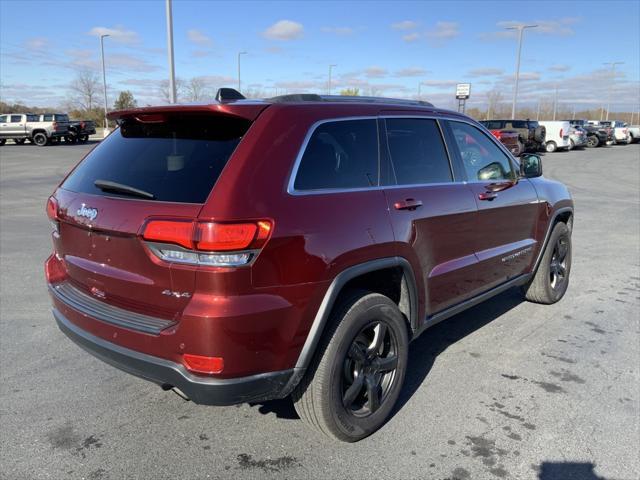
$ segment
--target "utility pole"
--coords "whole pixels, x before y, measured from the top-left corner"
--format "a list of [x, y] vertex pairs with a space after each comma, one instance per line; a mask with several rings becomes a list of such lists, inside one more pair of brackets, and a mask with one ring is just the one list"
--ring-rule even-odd
[[609, 121], [610, 104], [612, 87], [615, 80], [615, 66], [624, 64], [624, 62], [617, 61], [619, 62], [606, 62], [602, 65], [611, 65], [611, 78], [608, 86], [607, 103], [607, 107], [606, 120]]
[[172, 0], [166, 0], [166, 11], [167, 33], [167, 44], [169, 68], [169, 91], [170, 103], [174, 104], [177, 102], [174, 59], [173, 40], [172, 9]]
[[332, 75], [332, 71], [333, 67], [338, 66], [334, 64], [330, 64], [329, 66], [328, 83], [328, 95], [331, 95], [331, 89]]
[[521, 54], [523, 35], [524, 30], [528, 28], [534, 28], [538, 25], [526, 25], [522, 24], [515, 26], [505, 28], [508, 30], [518, 30], [518, 47], [516, 67], [515, 76], [514, 91], [512, 109], [512, 114], [511, 118], [515, 119], [517, 100], [519, 80], [520, 65], [521, 59]]
[[104, 101], [104, 129], [103, 136], [106, 137], [108, 129], [108, 121], [107, 116], [108, 110], [107, 95], [106, 72], [105, 68], [104, 51], [104, 38], [111, 35], [105, 34], [100, 35], [101, 52], [102, 68], [103, 81]]
[[237, 59], [238, 80], [238, 92], [241, 92], [241, 55], [247, 54], [247, 52], [245, 51], [240, 51], [242, 52], [238, 52]]
[[539, 99], [538, 102], [537, 107], [537, 111], [536, 120], [539, 121], [540, 119], [541, 103], [541, 99]]

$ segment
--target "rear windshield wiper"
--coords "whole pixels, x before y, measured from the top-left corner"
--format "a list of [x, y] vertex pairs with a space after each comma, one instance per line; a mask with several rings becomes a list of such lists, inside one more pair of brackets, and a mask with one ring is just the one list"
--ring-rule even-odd
[[101, 190], [107, 192], [111, 192], [124, 194], [149, 199], [156, 199], [155, 195], [151, 193], [128, 185], [110, 181], [98, 179], [94, 181], [94, 185]]

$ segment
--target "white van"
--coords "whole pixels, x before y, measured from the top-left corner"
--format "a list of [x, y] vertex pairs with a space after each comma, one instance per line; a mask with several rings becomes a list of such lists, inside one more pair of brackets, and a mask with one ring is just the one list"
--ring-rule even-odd
[[541, 121], [538, 123], [546, 128], [546, 138], [545, 147], [547, 152], [553, 152], [561, 149], [570, 150], [571, 146], [570, 139], [570, 132], [571, 126], [569, 121]]

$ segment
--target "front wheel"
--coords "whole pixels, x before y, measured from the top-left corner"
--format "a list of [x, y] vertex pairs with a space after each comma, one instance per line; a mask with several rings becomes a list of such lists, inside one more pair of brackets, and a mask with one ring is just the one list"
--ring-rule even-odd
[[405, 319], [395, 303], [385, 296], [364, 291], [356, 291], [345, 297], [332, 314], [326, 331], [307, 373], [292, 394], [296, 410], [302, 419], [329, 437], [348, 442], [355, 442], [373, 433], [381, 427], [387, 419], [400, 393], [406, 370], [408, 358], [408, 334]]
[[557, 303], [564, 295], [568, 287], [572, 256], [571, 233], [567, 224], [560, 222], [554, 226], [543, 256], [531, 282], [524, 287], [524, 293], [527, 300], [537, 303], [546, 304]]
[[592, 148], [594, 148], [598, 146], [599, 144], [599, 140], [597, 136], [593, 135], [592, 135], [587, 138], [587, 147]]

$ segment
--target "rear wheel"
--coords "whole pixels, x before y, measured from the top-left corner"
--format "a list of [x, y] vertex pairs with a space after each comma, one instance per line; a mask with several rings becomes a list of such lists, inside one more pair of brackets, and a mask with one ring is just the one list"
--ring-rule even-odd
[[355, 442], [373, 433], [382, 426], [387, 419], [400, 393], [407, 365], [408, 351], [408, 335], [405, 320], [395, 303], [383, 295], [361, 291], [356, 291], [345, 297], [335, 310], [314, 358], [305, 376], [292, 394], [296, 410], [303, 420], [329, 437], [348, 442]]
[[557, 146], [555, 142], [551, 141], [549, 141], [548, 143], [547, 141], [545, 148], [546, 152], [551, 153], [555, 152], [557, 150]]
[[6, 139], [0, 139], [0, 146], [4, 145], [6, 143]]
[[589, 148], [593, 148], [598, 146], [599, 144], [599, 140], [597, 136], [596, 135], [592, 135], [587, 137], [587, 145]]
[[77, 137], [73, 135], [69, 135], [65, 137], [65, 141], [68, 143], [75, 144], [77, 140]]
[[34, 135], [32, 139], [33, 143], [38, 146], [43, 146], [47, 145], [48, 141], [46, 134], [39, 132]]
[[25, 143], [25, 139], [15, 139], [13, 140], [16, 145], [23, 145]]
[[84, 143], [86, 143], [88, 140], [89, 136], [85, 134], [83, 134], [79, 136], [79, 142]]
[[571, 232], [565, 223], [559, 222], [554, 226], [546, 248], [537, 270], [532, 280], [524, 289], [526, 299], [533, 302], [545, 304], [551, 304], [560, 300], [564, 295], [568, 286], [571, 267]]

